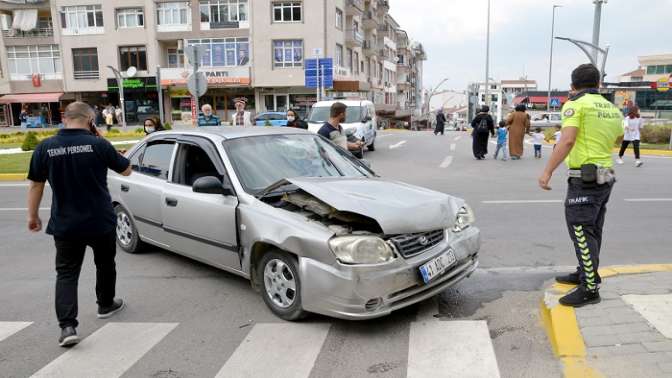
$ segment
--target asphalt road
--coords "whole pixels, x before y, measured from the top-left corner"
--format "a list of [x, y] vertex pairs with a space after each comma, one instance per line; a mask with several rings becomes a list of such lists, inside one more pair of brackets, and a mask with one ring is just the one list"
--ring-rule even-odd
[[[430, 133], [384, 132], [377, 144], [377, 151], [366, 155], [381, 176], [420, 185], [465, 198], [474, 208], [483, 239], [480, 269], [470, 278], [433, 299], [377, 320], [353, 323], [314, 315], [300, 324], [283, 323], [274, 317], [245, 280], [158, 249], [137, 256], [118, 252], [118, 294], [128, 301], [128, 309], [109, 321], [96, 320], [93, 259], [88, 254], [80, 281], [80, 333], [86, 341], [67, 352], [57, 346], [58, 329], [53, 311], [53, 243], [47, 235], [30, 235], [25, 227], [25, 185], [0, 182], [0, 377], [71, 376], [70, 368], [82, 376], [165, 377], [264, 376], [311, 377], [395, 377], [436, 376], [449, 370], [458, 376], [561, 377], [561, 366], [554, 358], [540, 324], [538, 307], [543, 285], [556, 273], [574, 264], [573, 253], [566, 234], [561, 203], [565, 186], [560, 172], [550, 193], [536, 189], [536, 178], [544, 163], [528, 157], [520, 162], [476, 161], [470, 155], [470, 137], [463, 133], [449, 133], [441, 138]], [[619, 180], [607, 216], [603, 264], [652, 263], [670, 262], [669, 247], [672, 243], [671, 159], [650, 159], [639, 170], [629, 165], [618, 168]], [[42, 211], [45, 222], [49, 212]]]

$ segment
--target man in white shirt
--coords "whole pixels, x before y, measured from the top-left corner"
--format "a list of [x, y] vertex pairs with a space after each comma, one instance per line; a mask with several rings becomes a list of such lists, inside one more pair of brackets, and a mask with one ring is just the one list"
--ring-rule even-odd
[[232, 115], [232, 126], [243, 126], [247, 127], [249, 126], [253, 126], [251, 119], [251, 113], [245, 110], [247, 103], [247, 98], [243, 97], [239, 97], [234, 100], [236, 111]]

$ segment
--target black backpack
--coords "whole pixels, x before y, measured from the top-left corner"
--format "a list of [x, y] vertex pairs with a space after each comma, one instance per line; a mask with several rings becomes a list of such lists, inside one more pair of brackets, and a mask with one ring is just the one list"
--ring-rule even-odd
[[488, 121], [486, 117], [482, 117], [478, 125], [477, 124], [476, 132], [479, 133], [487, 133], [489, 130], [488, 125]]

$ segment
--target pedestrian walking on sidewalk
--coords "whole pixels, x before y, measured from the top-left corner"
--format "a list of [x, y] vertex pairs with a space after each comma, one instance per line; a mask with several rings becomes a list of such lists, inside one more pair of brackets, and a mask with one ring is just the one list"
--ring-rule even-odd
[[524, 141], [525, 135], [529, 133], [530, 127], [530, 118], [526, 111], [526, 105], [520, 104], [516, 106], [514, 113], [513, 111], [507, 118], [507, 124], [509, 127], [509, 150], [512, 160], [518, 160], [523, 156], [524, 150]]
[[494, 155], [494, 159], [497, 160], [500, 151], [502, 151], [502, 161], [508, 161], [507, 150], [507, 137], [508, 133], [505, 121], [500, 121], [496, 132], [497, 136], [497, 146], [496, 151]]
[[539, 179], [539, 186], [545, 190], [551, 190], [550, 181], [553, 173], [562, 162], [566, 160], [569, 170], [567, 197], [565, 203], [565, 215], [568, 230], [575, 249], [578, 265], [576, 272], [563, 276], [555, 277], [558, 282], [578, 285], [575, 290], [560, 299], [560, 303], [567, 306], [579, 307], [600, 302], [599, 287], [601, 280], [598, 272], [603, 235], [606, 208], [615, 180], [613, 168], [612, 149], [614, 144], [623, 131], [622, 126], [623, 119], [619, 110], [598, 92], [601, 73], [593, 64], [584, 64], [575, 69], [572, 74], [572, 89], [578, 91], [562, 108], [562, 138]]
[[434, 131], [434, 135], [438, 135], [439, 133], [444, 136], [446, 118], [444, 114], [442, 109], [439, 109], [437, 113], [436, 120], [436, 126]]
[[636, 167], [640, 167], [644, 164], [640, 159], [640, 136], [643, 125], [643, 120], [640, 115], [638, 107], [632, 107], [624, 122], [625, 130], [623, 141], [619, 153], [618, 164], [623, 164], [623, 156], [629, 145], [631, 142], [633, 145], [636, 162], [635, 163]]
[[555, 142], [553, 147], [554, 151], [555, 149], [560, 142], [562, 137], [561, 126], [556, 126], [556, 130], [554, 134], [554, 138]]
[[483, 106], [481, 110], [473, 120], [471, 124], [473, 129], [472, 133], [473, 143], [472, 148], [474, 157], [478, 160], [483, 160], [488, 153], [489, 134], [494, 137], [495, 134], [494, 121], [492, 117], [489, 113], [490, 109], [488, 106]]
[[117, 152], [111, 144], [99, 135], [93, 125], [95, 114], [89, 105], [81, 102], [75, 102], [68, 105], [64, 112], [65, 127], [54, 136], [42, 141], [36, 148], [31, 159], [28, 176], [29, 181], [28, 202], [28, 229], [33, 232], [39, 232], [43, 227], [38, 212], [46, 181], [50, 184], [52, 192], [51, 216], [45, 233], [54, 237], [56, 252], [56, 283], [55, 308], [61, 332], [58, 345], [65, 347], [77, 344], [79, 340], [76, 329], [78, 325], [78, 281], [87, 245], [93, 249], [96, 272], [96, 292], [98, 307], [98, 318], [107, 318], [123, 309], [124, 301], [115, 298], [116, 274], [115, 258], [116, 250], [116, 220], [107, 184], [108, 168], [126, 176], [131, 174], [130, 161]]
[[534, 133], [532, 135], [534, 150], [534, 155], [536, 159], [541, 159], [542, 157], [542, 151], [543, 143], [545, 139], [545, 136], [541, 128], [536, 128]]

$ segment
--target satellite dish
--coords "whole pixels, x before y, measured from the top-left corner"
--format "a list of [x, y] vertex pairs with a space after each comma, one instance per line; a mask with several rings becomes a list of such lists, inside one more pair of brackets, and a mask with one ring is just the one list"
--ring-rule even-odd
[[130, 78], [132, 78], [136, 76], [137, 72], [137, 68], [133, 66], [131, 66], [127, 69], [126, 74], [126, 76]]

